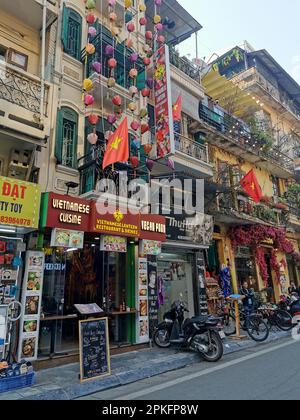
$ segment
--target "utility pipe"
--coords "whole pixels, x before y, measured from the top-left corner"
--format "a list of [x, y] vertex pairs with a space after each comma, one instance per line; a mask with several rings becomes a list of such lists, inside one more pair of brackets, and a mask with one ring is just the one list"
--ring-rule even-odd
[[40, 123], [42, 126], [44, 119], [44, 113], [45, 109], [44, 105], [45, 93], [45, 72], [46, 50], [46, 36], [47, 14], [47, 0], [43, 0], [43, 7], [42, 28], [42, 38], [41, 59], [41, 91], [40, 112]]

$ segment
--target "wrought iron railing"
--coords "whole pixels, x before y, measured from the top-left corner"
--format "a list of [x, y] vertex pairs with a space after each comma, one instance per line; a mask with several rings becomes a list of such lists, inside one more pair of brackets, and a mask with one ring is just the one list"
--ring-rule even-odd
[[173, 65], [187, 75], [192, 79], [200, 83], [201, 76], [201, 72], [199, 68], [186, 58], [180, 57], [178, 53], [175, 51], [171, 49], [170, 52], [170, 61], [172, 65]]
[[[7, 101], [30, 111], [38, 114], [40, 113], [41, 95], [41, 83], [37, 78], [26, 73], [18, 70], [7, 64], [0, 63], [0, 99]], [[48, 89], [46, 86], [45, 93], [45, 98], [44, 102], [45, 108], [45, 115], [47, 115], [48, 95]]]
[[258, 220], [272, 225], [281, 226], [285, 226], [287, 222], [287, 212], [282, 209], [277, 208], [266, 205], [262, 203], [258, 204], [256, 203], [248, 197], [244, 196], [239, 192], [235, 191], [230, 192], [232, 193], [227, 193], [221, 194], [218, 198], [218, 210], [223, 214], [234, 216], [247, 220], [248, 223], [257, 223]]
[[203, 162], [208, 163], [209, 163], [208, 149], [206, 145], [202, 145], [184, 136], [177, 133], [175, 133], [175, 146], [176, 150], [194, 158]]
[[263, 158], [267, 159], [291, 172], [294, 172], [294, 161], [288, 156], [283, 153], [277, 148], [274, 146], [270, 148], [265, 144], [263, 140], [253, 135], [249, 126], [242, 121], [236, 118], [222, 110], [217, 112], [200, 103], [199, 116], [201, 120], [225, 136], [240, 147]]

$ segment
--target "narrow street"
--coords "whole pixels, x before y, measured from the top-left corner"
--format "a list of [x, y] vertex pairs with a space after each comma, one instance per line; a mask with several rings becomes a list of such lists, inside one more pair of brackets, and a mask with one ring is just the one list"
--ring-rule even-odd
[[98, 393], [81, 399], [84, 400], [124, 400], [128, 401], [137, 400], [171, 401], [186, 400], [292, 400], [298, 400], [300, 395], [300, 367], [297, 361], [300, 349], [300, 341], [292, 341], [288, 339], [280, 342], [259, 348], [244, 351], [240, 353], [227, 356], [220, 362], [215, 365], [203, 363], [148, 379], [126, 386], [112, 390]]

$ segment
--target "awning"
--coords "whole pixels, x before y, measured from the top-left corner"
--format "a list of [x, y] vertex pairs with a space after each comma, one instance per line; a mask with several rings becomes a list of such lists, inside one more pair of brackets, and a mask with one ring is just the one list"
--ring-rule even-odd
[[220, 106], [230, 113], [241, 118], [248, 116], [262, 109], [262, 104], [258, 98], [243, 91], [231, 81], [227, 80], [225, 76], [221, 76], [217, 71], [212, 70], [203, 77], [202, 82], [208, 96], [210, 96], [213, 100], [218, 101]]
[[[163, 22], [166, 18], [168, 20], [168, 24], [166, 27], [165, 33], [167, 37], [167, 43], [170, 45], [176, 45], [182, 42], [187, 39], [192, 35], [202, 29], [202, 25], [198, 22], [175, 0], [164, 0], [162, 4], [159, 8], [159, 14], [161, 15]], [[155, 5], [153, 0], [144, 0], [147, 7], [147, 11], [146, 14], [148, 18], [149, 25], [148, 29], [153, 31], [153, 17], [155, 14]]]

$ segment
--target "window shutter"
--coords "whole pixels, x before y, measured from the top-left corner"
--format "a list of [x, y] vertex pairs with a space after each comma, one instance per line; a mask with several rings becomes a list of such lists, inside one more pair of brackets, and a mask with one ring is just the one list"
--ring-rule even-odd
[[140, 71], [137, 77], [136, 85], [139, 90], [142, 90], [146, 85], [146, 73], [145, 69], [141, 71]]
[[63, 130], [63, 125], [62, 127], [63, 121], [63, 114], [62, 110], [58, 110], [57, 113], [57, 125], [56, 132], [55, 151], [55, 156], [57, 160], [57, 164], [61, 164], [62, 162], [62, 150]]
[[68, 8], [64, 5], [63, 9], [62, 26], [62, 31], [61, 38], [63, 46], [63, 50], [66, 51], [67, 49], [68, 32], [69, 20], [70, 13], [70, 9]]

